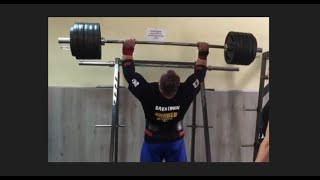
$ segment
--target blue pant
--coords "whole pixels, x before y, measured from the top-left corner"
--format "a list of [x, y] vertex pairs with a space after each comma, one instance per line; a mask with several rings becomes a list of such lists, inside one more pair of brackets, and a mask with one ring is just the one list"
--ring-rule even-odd
[[140, 162], [161, 162], [164, 160], [167, 162], [187, 162], [187, 158], [184, 140], [182, 139], [177, 141], [169, 143], [161, 144], [150, 144], [144, 141], [141, 152]]

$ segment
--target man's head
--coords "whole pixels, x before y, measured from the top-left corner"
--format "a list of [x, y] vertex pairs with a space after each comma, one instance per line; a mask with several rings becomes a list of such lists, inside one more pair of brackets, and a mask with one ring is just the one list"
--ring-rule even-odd
[[175, 96], [180, 85], [180, 78], [173, 70], [169, 70], [161, 76], [159, 84], [159, 88], [161, 93], [165, 98], [170, 99], [174, 97]]

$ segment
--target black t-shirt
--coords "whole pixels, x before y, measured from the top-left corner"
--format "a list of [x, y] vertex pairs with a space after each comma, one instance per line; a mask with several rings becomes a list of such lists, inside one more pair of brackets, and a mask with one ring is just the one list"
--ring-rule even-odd
[[160, 94], [159, 88], [159, 84], [156, 82], [148, 83], [140, 74], [135, 72], [134, 63], [130, 60], [123, 61], [123, 69], [124, 75], [129, 85], [128, 90], [140, 101], [144, 111], [146, 122], [146, 128], [148, 131], [148, 125], [153, 125], [151, 126], [157, 127], [155, 131], [149, 129], [153, 135], [145, 135], [146, 140], [151, 143], [158, 143], [174, 141], [182, 138], [184, 136], [180, 133], [184, 130], [182, 129], [177, 130], [177, 127], [184, 117], [194, 99], [200, 90], [200, 84], [204, 79], [206, 69], [204, 66], [199, 68], [191, 75], [185, 80], [187, 81], [181, 83], [175, 97], [171, 99], [167, 99]]

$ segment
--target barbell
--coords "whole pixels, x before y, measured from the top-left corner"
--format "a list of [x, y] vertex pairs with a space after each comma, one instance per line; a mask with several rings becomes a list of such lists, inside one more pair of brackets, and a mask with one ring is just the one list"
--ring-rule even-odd
[[[89, 60], [94, 59], [101, 59], [101, 45], [105, 45], [107, 43], [111, 43], [122, 44], [125, 40], [108, 40], [102, 37], [101, 36], [100, 23], [90, 23], [78, 22], [73, 25], [70, 29], [70, 37], [59, 37], [57, 41], [61, 44], [70, 44], [71, 54], [78, 59], [85, 59]], [[224, 57], [227, 64], [244, 65], [250, 65], [254, 60], [258, 52], [262, 53], [262, 48], [257, 48], [257, 41], [253, 34], [249, 33], [230, 31], [227, 35], [225, 41], [225, 45], [209, 45], [210, 48], [224, 49]], [[197, 47], [197, 43], [173, 42], [144, 41], [136, 41], [136, 44], [163, 45]]]

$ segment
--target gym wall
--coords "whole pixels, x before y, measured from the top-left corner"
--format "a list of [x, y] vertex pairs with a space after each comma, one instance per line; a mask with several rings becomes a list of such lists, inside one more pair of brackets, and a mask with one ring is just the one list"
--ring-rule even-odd
[[[112, 88], [91, 88], [49, 87], [48, 92], [48, 162], [109, 162], [110, 140], [111, 128], [101, 127], [95, 127], [95, 125], [100, 125], [111, 124], [112, 118]], [[256, 116], [256, 112], [248, 112], [243, 110], [246, 108], [253, 108], [257, 106], [257, 92], [219, 91], [206, 90], [208, 117], [209, 131], [211, 154], [212, 162], [252, 162], [253, 158], [253, 148]], [[119, 127], [118, 146], [118, 158], [119, 162], [139, 162], [144, 136], [145, 119], [142, 107], [137, 99], [131, 94], [127, 88], [120, 88], [119, 93], [119, 124], [126, 127]], [[195, 130], [195, 162], [206, 162], [206, 153], [204, 135], [204, 129], [200, 127]], [[183, 124], [185, 132], [185, 143], [188, 161], [191, 162], [191, 144], [192, 128], [186, 126], [192, 125], [192, 110], [193, 105], [191, 105], [183, 120]], [[199, 93], [197, 100], [196, 125], [203, 125], [203, 114], [201, 106], [201, 97]]]
[[[260, 47], [265, 51], [269, 51], [269, 18], [265, 17], [206, 17], [202, 18], [198, 17], [137, 17], [89, 17], [91, 18], [77, 17], [72, 18], [64, 17], [55, 17], [53, 18], [48, 18], [48, 86], [79, 87], [85, 87], [108, 86], [112, 85], [113, 68], [105, 67], [79, 66], [76, 59], [71, 55], [71, 51], [66, 51], [59, 48], [65, 44], [58, 44], [58, 37], [69, 37], [69, 28], [76, 22], [96, 22], [100, 23], [102, 36], [108, 39], [120, 39], [135, 38], [139, 40], [146, 40], [146, 31], [148, 27], [166, 29], [166, 41], [189, 42], [205, 41], [212, 44], [223, 45], [226, 36], [229, 31], [249, 32], [254, 34]], [[211, 89], [253, 91], [258, 91], [261, 59], [261, 54], [258, 53], [255, 61], [249, 66], [240, 66], [240, 72], [211, 71], [207, 73], [206, 82], [206, 87]], [[197, 59], [197, 48], [193, 47], [159, 46], [137, 44], [134, 55], [135, 59], [146, 60], [182, 61], [193, 62]], [[112, 61], [117, 57], [121, 57], [121, 44], [106, 44], [102, 49], [102, 61]], [[160, 75], [169, 68], [158, 68], [136, 67], [137, 71], [143, 75], [149, 81], [158, 81]], [[225, 63], [223, 49], [210, 49], [210, 53], [208, 59], [208, 64], [216, 66], [232, 66]], [[175, 69], [184, 81], [192, 72], [192, 70], [184, 69]], [[121, 72], [121, 79], [120, 83], [123, 87], [127, 85]]]

